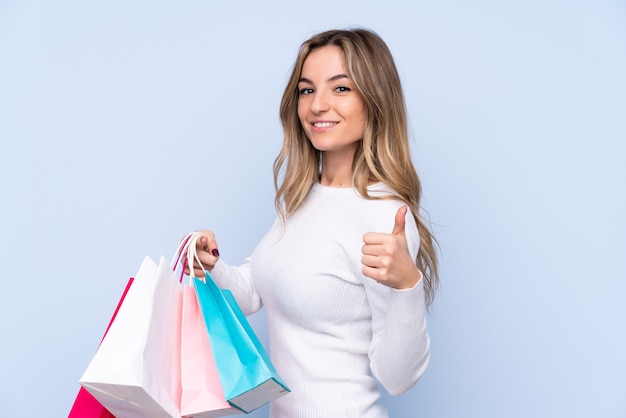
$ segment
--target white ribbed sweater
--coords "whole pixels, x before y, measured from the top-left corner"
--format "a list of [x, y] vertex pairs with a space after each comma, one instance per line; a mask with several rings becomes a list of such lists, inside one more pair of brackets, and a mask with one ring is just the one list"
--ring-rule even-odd
[[[392, 394], [398, 394], [412, 387], [426, 368], [429, 357], [429, 339], [426, 329], [424, 293], [422, 281], [410, 290], [395, 290], [380, 284], [362, 274], [361, 254], [362, 238], [366, 232], [392, 232], [396, 211], [403, 203], [397, 200], [365, 200], [353, 188], [332, 188], [315, 184], [302, 206], [287, 220], [284, 232], [278, 219], [243, 266], [235, 267], [219, 260], [212, 273], [220, 286], [231, 289], [245, 314], [251, 314], [264, 306], [267, 314], [271, 357], [277, 370], [292, 392], [272, 402], [270, 416], [274, 418], [341, 418], [345, 417], [380, 418], [389, 416], [379, 401], [380, 394], [375, 378]], [[419, 247], [418, 232], [412, 216], [406, 216], [406, 234], [410, 252], [414, 258]], [[388, 189], [380, 183], [369, 187], [370, 194], [389, 194]]]

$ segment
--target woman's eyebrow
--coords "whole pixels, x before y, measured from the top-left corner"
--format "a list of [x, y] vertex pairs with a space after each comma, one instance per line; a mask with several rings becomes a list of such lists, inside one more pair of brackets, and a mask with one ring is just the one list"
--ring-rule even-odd
[[[332, 77], [327, 80], [329, 82], [335, 81], [341, 79], [348, 79], [348, 76], [345, 74], [338, 74]], [[307, 78], [303, 77], [301, 77], [298, 82], [302, 82], [311, 84], [315, 84], [312, 81]]]
[[348, 79], [348, 76], [345, 74], [338, 74], [327, 80], [330, 82], [345, 78], [346, 79]]

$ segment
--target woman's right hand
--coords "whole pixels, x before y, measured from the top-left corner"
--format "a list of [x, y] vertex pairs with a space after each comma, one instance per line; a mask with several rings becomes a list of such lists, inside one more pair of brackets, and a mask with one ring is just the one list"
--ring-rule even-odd
[[[196, 245], [196, 252], [203, 266], [199, 265], [197, 260], [194, 260], [194, 264], [193, 268], [195, 277], [204, 277], [205, 275], [204, 270], [212, 271], [219, 258], [219, 252], [217, 243], [213, 232], [209, 230], [196, 231], [202, 234]], [[190, 271], [189, 266], [185, 266], [185, 274], [189, 275]]]

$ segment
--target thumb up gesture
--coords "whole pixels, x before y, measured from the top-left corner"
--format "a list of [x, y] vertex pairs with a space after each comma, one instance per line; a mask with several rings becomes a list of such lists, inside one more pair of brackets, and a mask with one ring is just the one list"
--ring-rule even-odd
[[398, 289], [406, 289], [414, 287], [421, 278], [421, 274], [409, 252], [405, 232], [405, 218], [408, 210], [407, 206], [402, 206], [396, 213], [393, 231], [389, 234], [372, 232], [366, 233], [363, 237], [364, 244], [362, 248], [362, 261], [363, 267], [362, 271], [364, 275], [384, 285]]

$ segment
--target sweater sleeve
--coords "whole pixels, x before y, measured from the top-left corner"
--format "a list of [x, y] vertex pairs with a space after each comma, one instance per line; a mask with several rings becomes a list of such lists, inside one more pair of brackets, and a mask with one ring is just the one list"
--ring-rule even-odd
[[[364, 276], [363, 280], [371, 310], [372, 318], [372, 340], [369, 352], [370, 366], [373, 374], [391, 395], [397, 395], [406, 391], [415, 385], [427, 367], [429, 360], [429, 350], [430, 342], [426, 328], [425, 307], [425, 295], [422, 278], [413, 288], [400, 290], [390, 288]], [[410, 253], [414, 259], [419, 248], [419, 238], [416, 225], [412, 216], [407, 215], [406, 222], [406, 235]], [[387, 230], [386, 226], [381, 230]]]
[[241, 266], [234, 266], [226, 263], [221, 260], [217, 262], [211, 273], [212, 276], [219, 287], [230, 290], [235, 298], [238, 304], [246, 316], [250, 315], [258, 311], [262, 306], [262, 302], [258, 293], [254, 287], [250, 271], [250, 265], [251, 259], [249, 256]]

